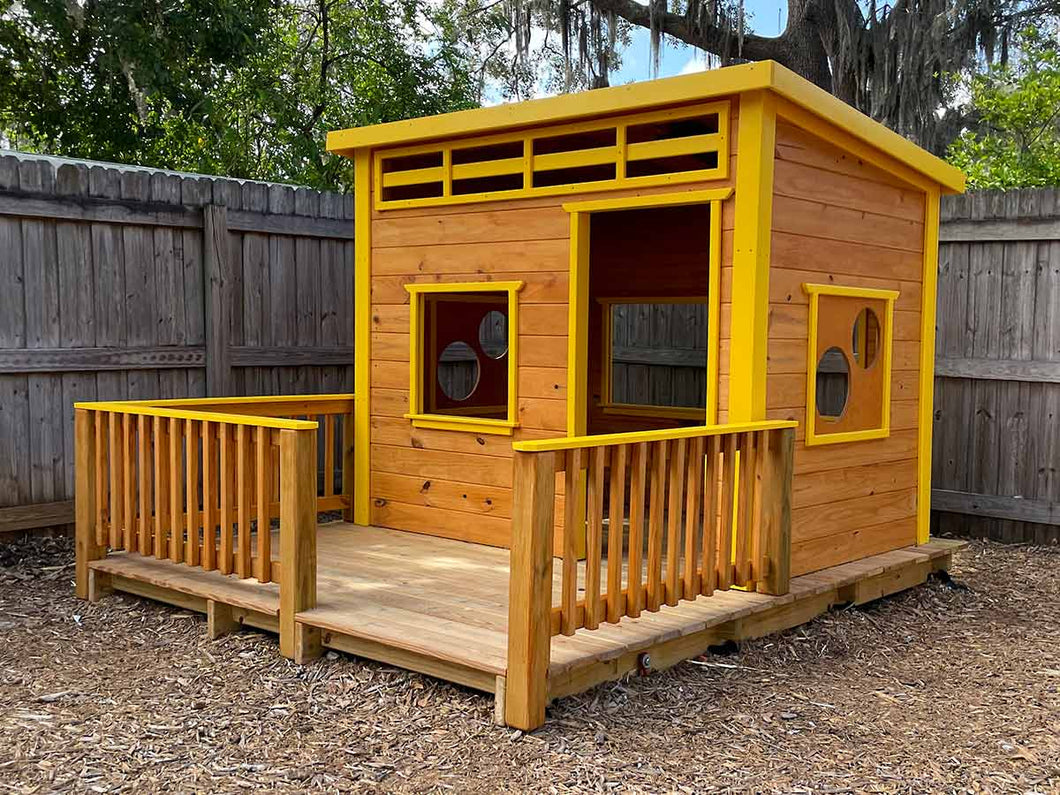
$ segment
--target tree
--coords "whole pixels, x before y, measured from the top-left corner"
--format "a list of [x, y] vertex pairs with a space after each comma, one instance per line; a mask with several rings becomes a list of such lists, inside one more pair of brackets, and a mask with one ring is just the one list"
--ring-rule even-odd
[[1019, 60], [1014, 64], [996, 67], [972, 79], [970, 88], [972, 112], [979, 118], [974, 128], [964, 130], [949, 148], [948, 159], [967, 173], [971, 188], [1000, 188], [1060, 186], [1060, 47], [1031, 27], [1021, 36]]
[[323, 140], [330, 129], [396, 120], [474, 106], [491, 71], [500, 69], [493, 44], [510, 36], [510, 21], [500, 8], [456, 0], [427, 4], [414, 0], [181, 0], [88, 0], [82, 4], [57, 0], [0, 0], [0, 136], [18, 149], [255, 179], [290, 181], [327, 189], [351, 185], [350, 163], [326, 154]]
[[615, 0], [512, 0], [515, 18], [537, 13], [543, 24], [560, 28], [569, 63], [577, 63], [589, 84], [607, 84], [607, 72], [615, 60], [606, 56], [606, 46], [626, 24], [650, 29], [655, 50], [669, 39], [701, 49], [721, 64], [771, 59], [783, 64], [862, 111], [935, 152], [943, 152], [965, 120], [958, 115], [939, 111], [952, 103], [956, 86], [954, 75], [976, 67], [981, 60], [1007, 62], [1011, 34], [1029, 21], [1060, 11], [1060, 0], [899, 0], [893, 5], [877, 6], [875, 0], [788, 0], [787, 28], [777, 37], [756, 36], [748, 27], [741, 0]]

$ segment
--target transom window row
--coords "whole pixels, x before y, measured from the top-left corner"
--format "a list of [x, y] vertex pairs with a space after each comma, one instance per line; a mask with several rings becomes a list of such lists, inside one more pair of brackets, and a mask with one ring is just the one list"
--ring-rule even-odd
[[524, 133], [382, 152], [376, 156], [376, 204], [379, 209], [509, 198], [521, 195], [553, 194], [589, 188], [601, 189], [725, 178], [728, 174], [729, 103], [715, 103], [575, 125], [565, 125]]

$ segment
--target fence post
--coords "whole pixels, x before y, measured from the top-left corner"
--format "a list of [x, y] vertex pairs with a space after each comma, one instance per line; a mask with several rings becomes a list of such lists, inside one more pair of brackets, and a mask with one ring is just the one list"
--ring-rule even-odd
[[508, 725], [528, 731], [544, 724], [550, 654], [555, 482], [555, 452], [533, 453], [515, 452], [513, 464], [514, 501], [511, 528], [507, 680], [506, 685], [505, 720]]
[[228, 234], [227, 207], [221, 205], [209, 204], [203, 206], [203, 245], [206, 358], [206, 385], [207, 397], [229, 396], [231, 376], [229, 328], [231, 305], [229, 298], [231, 279]]
[[99, 475], [95, 470], [95, 439], [92, 414], [86, 409], [75, 409], [75, 554], [76, 558], [75, 571], [76, 593], [79, 598], [89, 599], [89, 562], [105, 557], [106, 549], [97, 543], [95, 531], [96, 512], [96, 479]]
[[780, 596], [789, 592], [791, 553], [791, 509], [795, 428], [785, 428], [769, 432], [767, 459], [765, 463], [762, 500], [764, 508], [768, 513], [769, 520], [764, 526], [760, 547], [761, 555], [760, 568], [765, 575], [757, 581], [757, 592]]
[[299, 430], [282, 429], [280, 433], [280, 604], [279, 629], [281, 654], [300, 664], [320, 654], [320, 630], [296, 622], [296, 614], [316, 606], [316, 576], [317, 429]]

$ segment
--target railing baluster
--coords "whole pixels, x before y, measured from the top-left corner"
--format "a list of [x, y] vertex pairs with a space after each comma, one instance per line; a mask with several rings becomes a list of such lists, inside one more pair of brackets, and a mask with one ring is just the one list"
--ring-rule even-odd
[[191, 419], [186, 419], [185, 424], [186, 493], [187, 513], [187, 530], [185, 554], [185, 562], [194, 566], [199, 566], [200, 560], [198, 495], [199, 477], [199, 434], [196, 421]]
[[633, 450], [630, 481], [630, 526], [628, 544], [628, 551], [627, 598], [626, 614], [634, 618], [640, 615], [643, 599], [643, 556], [645, 495], [648, 443], [640, 442], [635, 445]]
[[748, 432], [740, 434], [739, 442], [741, 451], [740, 464], [739, 491], [735, 561], [735, 584], [744, 587], [751, 585], [751, 539], [756, 466], [756, 435]]
[[169, 421], [170, 488], [171, 492], [170, 507], [170, 559], [174, 562], [180, 562], [183, 554], [183, 527], [184, 521], [183, 498], [182, 438], [181, 437], [182, 425], [179, 419], [172, 417]]
[[676, 605], [680, 597], [680, 580], [681, 538], [683, 490], [685, 479], [685, 460], [687, 441], [682, 438], [677, 440], [674, 446], [674, 453], [669, 463], [667, 522], [665, 603], [671, 606]]
[[138, 455], [140, 480], [139, 503], [139, 552], [144, 555], [151, 555], [153, 551], [152, 523], [153, 489], [151, 446], [151, 434], [152, 424], [146, 415], [139, 415], [138, 420]]
[[686, 475], [685, 497], [686, 495], [684, 534], [685, 548], [684, 552], [683, 589], [683, 599], [694, 600], [699, 590], [697, 579], [697, 557], [696, 542], [699, 526], [699, 512], [702, 487], [701, 476], [703, 460], [703, 438], [691, 439]]
[[167, 533], [169, 522], [167, 506], [169, 493], [168, 478], [168, 421], [157, 415], [154, 419], [154, 465], [155, 469], [154, 486], [155, 508], [155, 534], [154, 553], [157, 559], [165, 558], [168, 552]]
[[717, 589], [728, 590], [733, 583], [733, 570], [732, 559], [734, 524], [735, 494], [734, 489], [737, 471], [736, 464], [737, 438], [735, 434], [729, 434], [724, 437], [723, 452], [723, 484], [720, 509], [721, 521], [718, 530], [717, 577]]
[[218, 431], [220, 454], [219, 476], [220, 486], [220, 546], [218, 568], [223, 574], [231, 574], [233, 569], [233, 524], [232, 520], [233, 506], [232, 482], [234, 470], [232, 456], [230, 426], [226, 423], [218, 423]]
[[752, 582], [760, 581], [764, 574], [762, 567], [762, 537], [767, 527], [767, 523], [763, 515], [763, 504], [766, 475], [766, 469], [769, 453], [769, 432], [754, 432], [756, 450], [752, 502], [752, 509], [750, 521], [751, 534], [749, 559], [750, 573], [749, 577]]
[[335, 416], [330, 414], [323, 417], [324, 425], [324, 488], [323, 493], [326, 498], [334, 495], [335, 471]]
[[133, 451], [134, 436], [133, 429], [133, 416], [124, 413], [121, 418], [122, 422], [122, 459], [123, 487], [123, 544], [125, 549], [130, 552], [137, 551], [137, 536], [135, 530], [135, 502], [136, 474], [135, 459]]
[[603, 509], [604, 471], [607, 450], [603, 447], [595, 447], [590, 452], [590, 470], [588, 484], [586, 546], [585, 613], [584, 625], [590, 629], [596, 629], [600, 620], [601, 566]]
[[208, 571], [215, 570], [217, 566], [216, 555], [217, 510], [217, 475], [215, 430], [217, 423], [204, 420], [201, 424], [202, 448], [203, 531], [202, 542], [202, 567]]
[[250, 470], [249, 427], [241, 424], [236, 427], [237, 441], [237, 483], [236, 487], [237, 503], [238, 539], [235, 564], [235, 570], [238, 577], [243, 578], [251, 577], [252, 571], [251, 560], [250, 503], [252, 483]]
[[109, 416], [108, 450], [110, 507], [109, 544], [112, 549], [122, 548], [122, 512], [123, 502], [121, 498], [122, 470], [123, 457], [121, 451], [120, 418], [117, 412], [111, 412]]
[[255, 488], [257, 515], [257, 561], [255, 575], [260, 582], [269, 582], [271, 578], [271, 523], [269, 511], [272, 478], [270, 473], [271, 455], [271, 430], [264, 427], [257, 427], [256, 432], [255, 455]]
[[607, 621], [616, 624], [625, 613], [626, 607], [622, 591], [622, 574], [625, 501], [625, 486], [627, 445], [617, 445], [611, 453], [610, 483], [610, 497], [607, 566]]
[[106, 528], [107, 506], [107, 497], [106, 446], [104, 428], [104, 423], [107, 416], [104, 412], [94, 410], [91, 414], [95, 440], [94, 445], [94, 459], [95, 475], [94, 479], [95, 499], [95, 508], [93, 517], [94, 529], [97, 544], [106, 548], [108, 540], [108, 533]]
[[654, 612], [658, 610], [664, 599], [662, 577], [663, 535], [663, 525], [666, 489], [666, 472], [668, 448], [668, 441], [662, 440], [652, 444], [651, 481], [649, 512], [647, 578], [646, 598], [648, 611]]
[[719, 459], [721, 447], [719, 436], [711, 436], [706, 441], [706, 451], [704, 459], [703, 490], [702, 543], [702, 566], [700, 592], [707, 596], [711, 595], [717, 583], [717, 550], [719, 534], [718, 530], [720, 502], [719, 471]]
[[581, 624], [578, 620], [577, 611], [578, 571], [577, 545], [578, 536], [583, 530], [578, 524], [582, 515], [582, 506], [578, 505], [579, 490], [578, 486], [584, 459], [584, 452], [581, 448], [568, 451], [565, 467], [565, 503], [561, 583], [561, 632], [565, 635], [572, 635]]

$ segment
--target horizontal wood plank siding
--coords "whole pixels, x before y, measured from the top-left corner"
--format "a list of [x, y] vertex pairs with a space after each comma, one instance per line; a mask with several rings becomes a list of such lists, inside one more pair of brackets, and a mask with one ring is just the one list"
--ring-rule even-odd
[[[793, 491], [792, 576], [796, 576], [915, 543], [920, 316], [924, 207], [924, 195], [806, 132], [780, 120], [777, 131], [770, 283], [769, 351], [766, 400], [768, 418], [798, 420]], [[893, 429], [889, 438], [836, 445], [805, 447], [808, 301], [801, 284], [808, 282], [899, 290], [895, 308], [891, 419]], [[729, 352], [723, 347], [723, 367]]]

